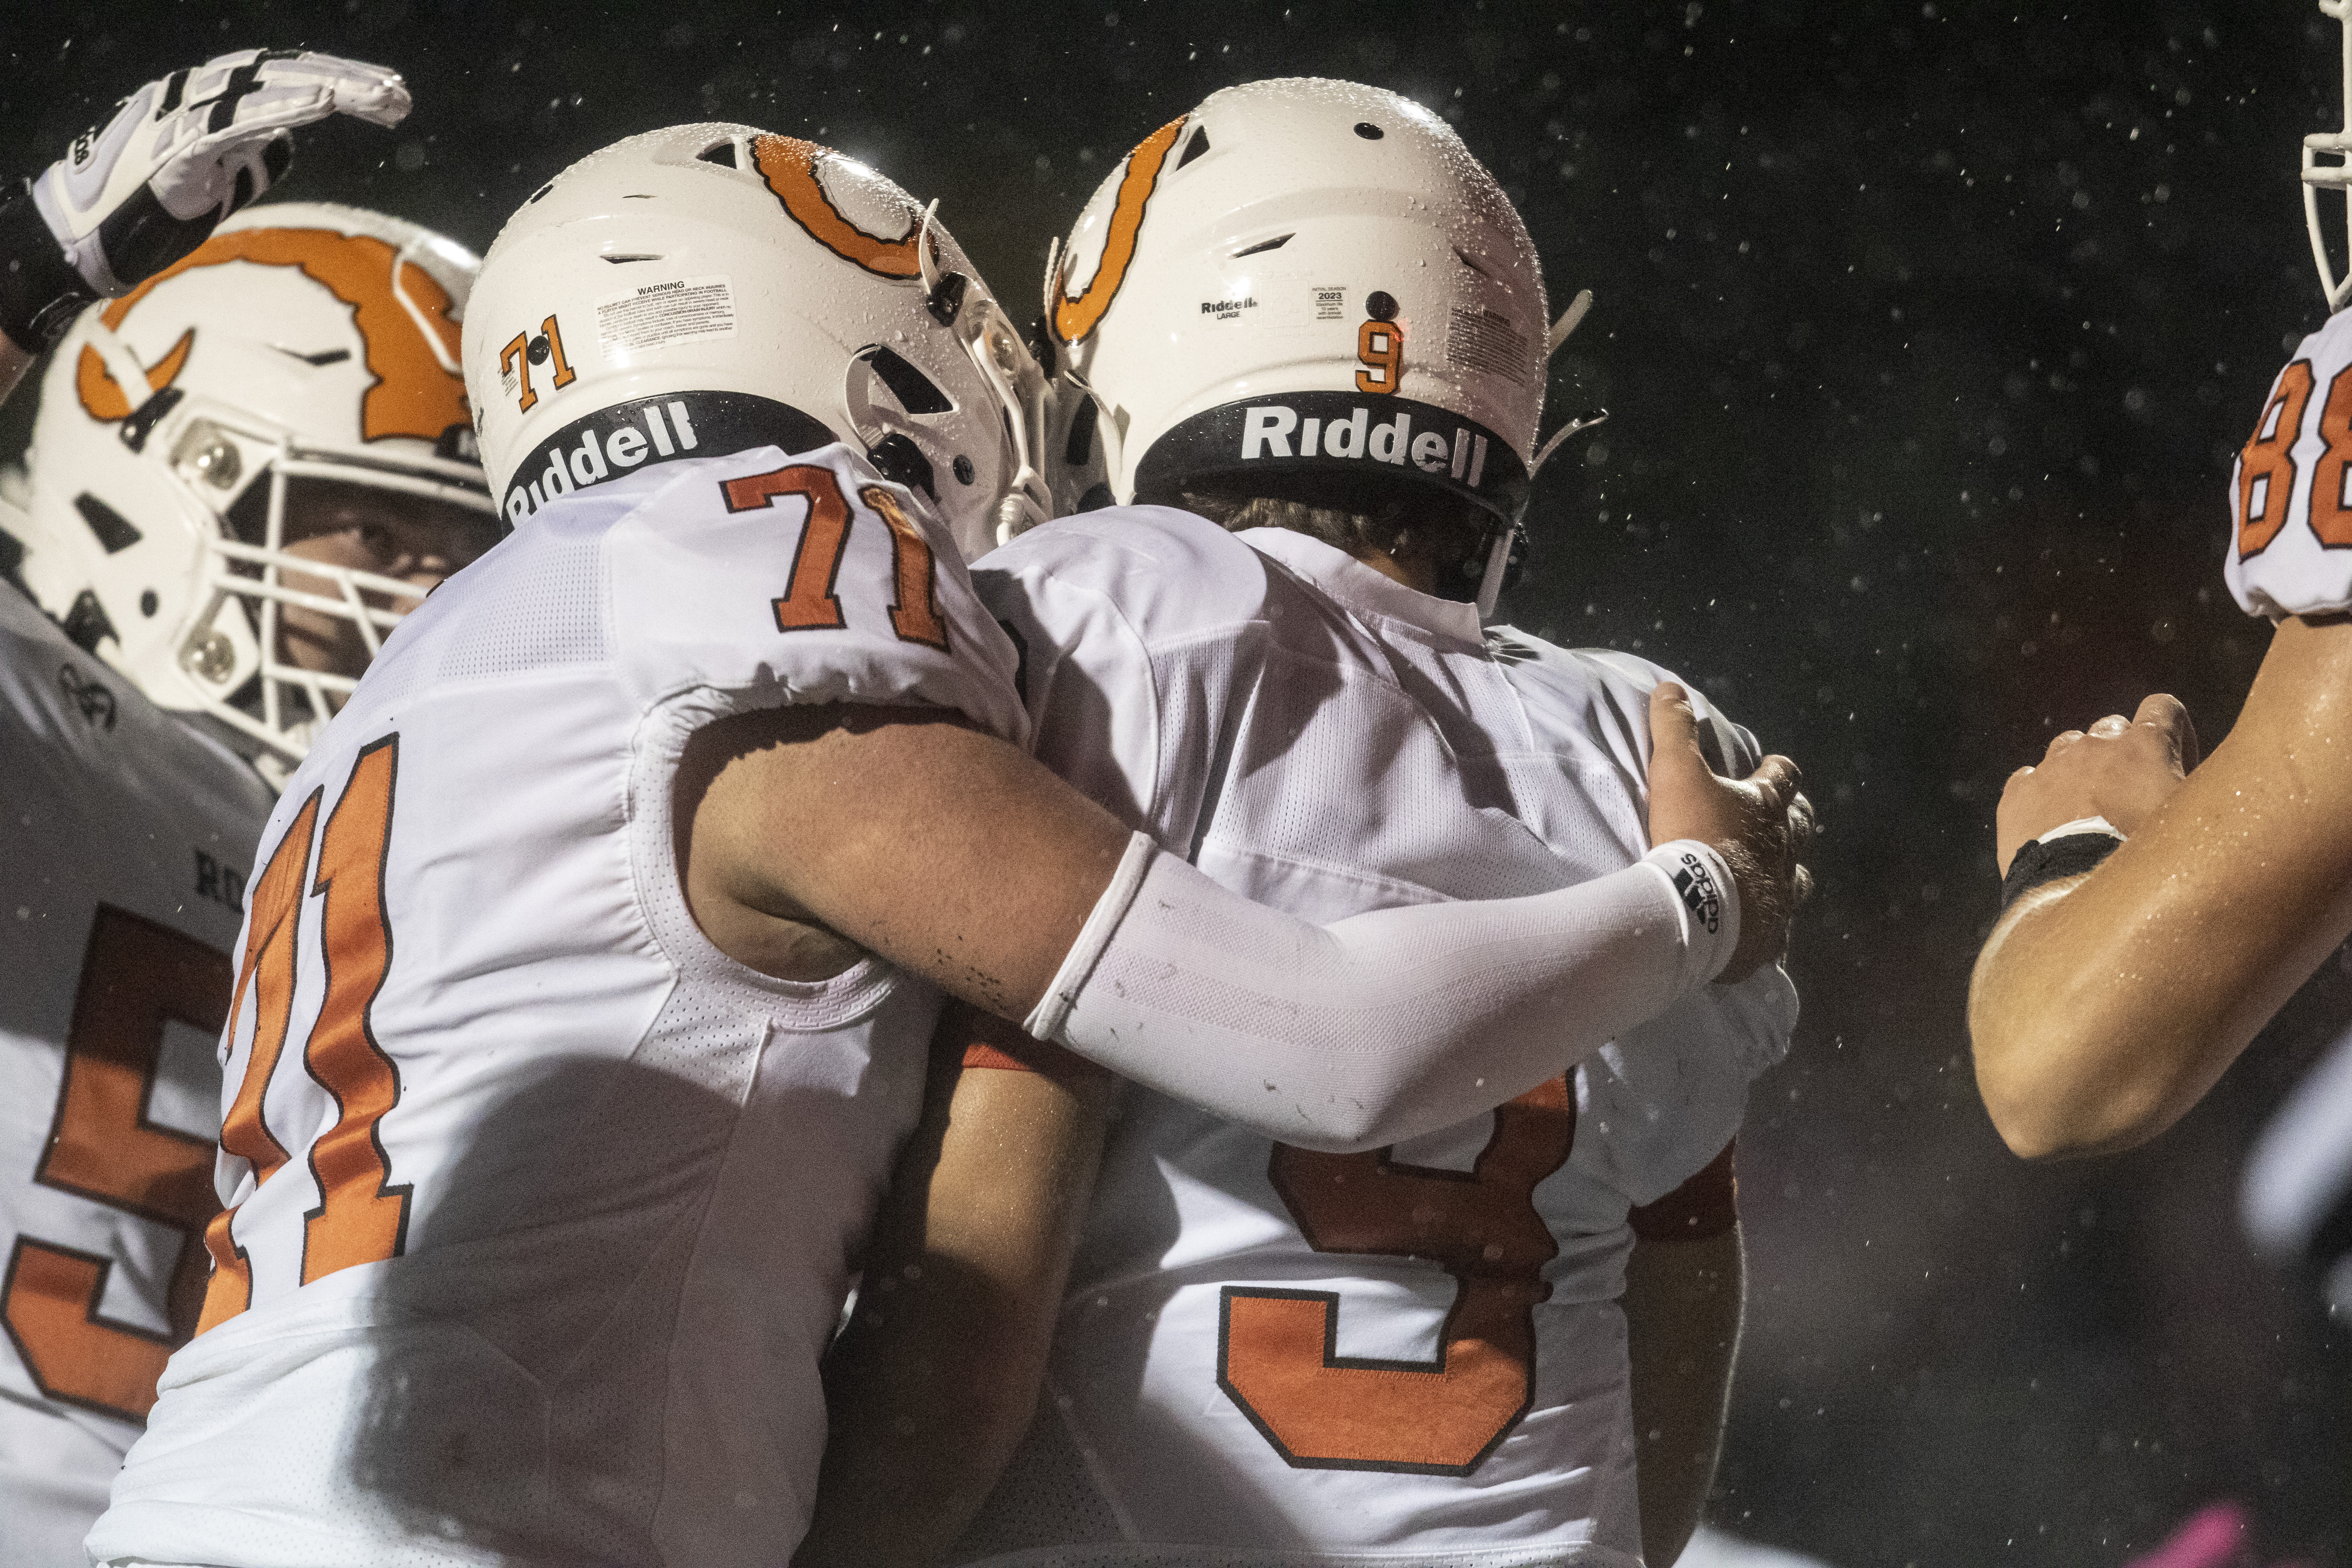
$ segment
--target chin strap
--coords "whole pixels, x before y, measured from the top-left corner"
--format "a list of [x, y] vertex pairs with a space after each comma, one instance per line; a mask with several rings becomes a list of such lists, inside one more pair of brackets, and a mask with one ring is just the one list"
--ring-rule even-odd
[[[1541, 444], [1528, 468], [1530, 484], [1545, 464], [1567, 438], [1604, 422], [1609, 416], [1606, 409], [1594, 409], [1577, 414]], [[1547, 364], [1587, 317], [1594, 299], [1590, 289], [1580, 290], [1548, 334], [1545, 358]]]
[[1547, 363], [1582, 321], [1591, 306], [1593, 300], [1592, 290], [1586, 289], [1576, 295], [1566, 310], [1552, 326], [1547, 339], [1546, 358]]
[[1491, 543], [1475, 601], [1475, 607], [1482, 623], [1494, 616], [1507, 572], [1513, 546], [1522, 530], [1515, 523], [1497, 530]]

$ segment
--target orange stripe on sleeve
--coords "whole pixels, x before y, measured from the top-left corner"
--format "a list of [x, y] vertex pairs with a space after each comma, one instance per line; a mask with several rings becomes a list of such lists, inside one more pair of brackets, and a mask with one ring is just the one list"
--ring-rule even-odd
[[1036, 1072], [1066, 1083], [1109, 1076], [1103, 1069], [1058, 1044], [1034, 1039], [1018, 1025], [952, 1001], [940, 1027], [960, 1031], [963, 1038], [961, 1062], [964, 1068]]

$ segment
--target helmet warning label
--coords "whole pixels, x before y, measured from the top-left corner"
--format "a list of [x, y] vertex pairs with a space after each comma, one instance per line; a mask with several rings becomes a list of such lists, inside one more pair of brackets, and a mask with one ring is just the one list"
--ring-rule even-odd
[[650, 283], [593, 301], [599, 349], [608, 361], [625, 361], [629, 355], [693, 342], [730, 338], [735, 335], [735, 313], [730, 278], [720, 274]]
[[1455, 305], [1448, 311], [1447, 358], [1456, 367], [1494, 374], [1524, 384], [1542, 363], [1526, 337], [1514, 329], [1507, 318], [1495, 310]]

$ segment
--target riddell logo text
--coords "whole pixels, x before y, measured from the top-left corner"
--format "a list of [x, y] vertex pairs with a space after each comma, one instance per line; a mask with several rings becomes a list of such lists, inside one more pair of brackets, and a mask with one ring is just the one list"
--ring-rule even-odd
[[1449, 434], [1433, 428], [1414, 433], [1412, 414], [1402, 411], [1373, 423], [1373, 409], [1359, 405], [1344, 417], [1303, 419], [1290, 405], [1270, 405], [1244, 409], [1240, 455], [1244, 462], [1263, 458], [1321, 457], [1402, 465], [1409, 461], [1425, 473], [1443, 473], [1475, 490], [1482, 479], [1488, 449], [1487, 437], [1459, 425]]
[[603, 435], [593, 426], [582, 430], [579, 440], [548, 454], [545, 468], [534, 474], [518, 474], [507, 492], [503, 508], [511, 527], [566, 493], [589, 487], [643, 463], [650, 455], [663, 460], [694, 450], [699, 443], [686, 402], [673, 399], [663, 405], [648, 401], [635, 411], [643, 427], [629, 423]]

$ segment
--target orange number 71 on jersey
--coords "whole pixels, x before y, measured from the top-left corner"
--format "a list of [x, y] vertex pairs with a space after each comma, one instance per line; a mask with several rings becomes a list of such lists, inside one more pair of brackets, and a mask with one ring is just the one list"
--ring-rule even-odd
[[[793, 465], [723, 482], [720, 489], [730, 513], [772, 507], [780, 498], [803, 497], [809, 507], [784, 595], [772, 602], [778, 631], [841, 629], [847, 623], [835, 588], [855, 515], [832, 471], [819, 465]], [[948, 629], [937, 604], [935, 556], [920, 527], [906, 515], [896, 496], [887, 486], [861, 486], [858, 498], [890, 532], [895, 596], [890, 614], [894, 633], [900, 639], [948, 651]]]
[[[313, 878], [311, 845], [323, 792], [312, 791], [250, 887], [246, 946], [228, 1014], [233, 1027], [251, 994], [256, 1020], [247, 1068], [223, 1124], [222, 1148], [250, 1163], [257, 1185], [268, 1183], [294, 1156], [267, 1123], [264, 1100], [288, 1039], [299, 964], [300, 916], [306, 896], [325, 900], [319, 925], [328, 988], [301, 1056], [310, 1076], [334, 1098], [339, 1110], [335, 1122], [309, 1143], [307, 1163], [319, 1190], [319, 1205], [304, 1217], [298, 1279], [304, 1285], [345, 1268], [397, 1256], [404, 1247], [411, 1189], [394, 1185], [377, 1125], [401, 1097], [398, 1068], [375, 1042], [370, 1014], [388, 972], [393, 946], [383, 891], [392, 826], [400, 737], [393, 733], [362, 748], [320, 837]], [[199, 1335], [247, 1309], [254, 1288], [251, 1256], [234, 1227], [243, 1205], [215, 1215], [205, 1236], [215, 1266], [197, 1330]]]

